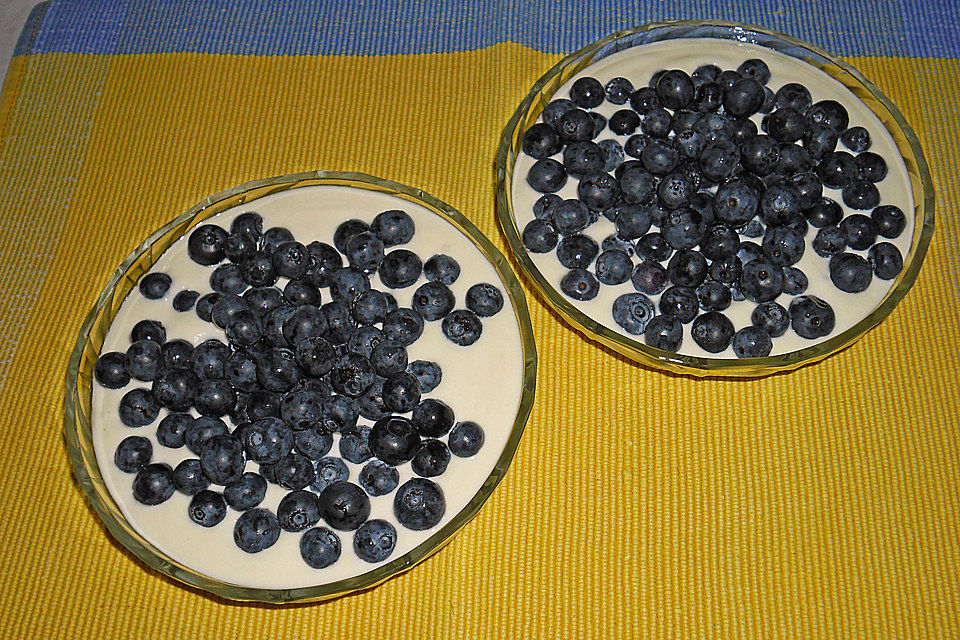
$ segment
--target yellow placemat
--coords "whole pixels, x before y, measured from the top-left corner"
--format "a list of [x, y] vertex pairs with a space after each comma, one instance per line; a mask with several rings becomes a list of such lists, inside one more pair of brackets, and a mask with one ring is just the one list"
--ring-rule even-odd
[[[938, 195], [937, 231], [918, 282], [891, 316], [856, 345], [814, 366], [758, 380], [698, 380], [644, 370], [581, 338], [527, 289], [540, 358], [536, 403], [511, 471], [478, 516], [440, 554], [375, 589], [322, 604], [286, 607], [233, 604], [186, 589], [148, 569], [109, 538], [72, 479], [62, 436], [63, 375], [81, 322], [114, 268], [147, 234], [207, 195], [255, 178], [315, 169], [357, 170], [418, 186], [458, 208], [506, 252], [495, 218], [491, 167], [502, 127], [534, 79], [560, 58], [560, 50], [505, 41], [453, 47], [459, 23], [441, 21], [437, 48], [418, 53], [354, 51], [351, 42], [374, 42], [378, 34], [339, 26], [344, 54], [211, 53], [199, 47], [170, 51], [148, 45], [151, 12], [140, 14], [141, 35], [116, 50], [78, 36], [108, 27], [80, 20], [91, 5], [55, 5], [60, 32], [45, 32], [42, 23], [12, 63], [0, 101], [0, 463], [6, 480], [0, 496], [0, 637], [462, 637], [947, 638], [960, 636], [960, 430], [958, 393], [958, 154], [960, 62], [951, 56], [847, 55], [848, 59], [898, 104], [925, 147]], [[646, 16], [620, 16], [604, 5], [604, 19], [624, 28]], [[234, 40], [255, 36], [239, 24]]]

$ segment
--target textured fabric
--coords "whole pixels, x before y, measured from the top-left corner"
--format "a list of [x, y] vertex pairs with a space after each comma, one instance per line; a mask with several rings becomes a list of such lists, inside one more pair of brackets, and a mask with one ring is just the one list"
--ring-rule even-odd
[[[960, 128], [960, 19], [955, 2], [844, 2], [512, 3], [383, 2], [325, 3], [55, 2], [36, 11], [9, 71], [0, 101], [0, 459], [6, 482], [0, 496], [0, 637], [215, 638], [347, 637], [952, 638], [960, 636], [960, 404], [957, 395], [960, 167], [956, 136]], [[652, 19], [719, 16], [781, 29], [844, 55], [900, 106], [925, 148], [938, 194], [937, 231], [916, 285], [888, 319], [853, 346], [814, 366], [758, 380], [691, 379], [643, 369], [582, 338], [527, 290], [540, 358], [536, 404], [510, 472], [481, 512], [446, 548], [419, 566], [367, 592], [320, 604], [282, 608], [228, 603], [180, 586], [146, 568], [109, 537], [74, 483], [62, 437], [63, 373], [82, 320], [116, 265], [151, 231], [209, 194], [255, 178], [314, 169], [360, 170], [422, 188], [458, 208], [506, 252], [494, 215], [491, 165], [503, 126], [533, 81], [565, 53], [608, 32]]]

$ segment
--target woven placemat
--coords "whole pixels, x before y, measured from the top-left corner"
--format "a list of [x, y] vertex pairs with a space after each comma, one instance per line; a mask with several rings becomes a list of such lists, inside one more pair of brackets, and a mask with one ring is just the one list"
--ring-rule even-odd
[[[540, 637], [947, 638], [960, 636], [960, 433], [958, 393], [958, 248], [960, 19], [955, 2], [762, 2], [599, 3], [289, 2], [53, 2], [39, 6], [25, 29], [0, 99], [0, 459], [6, 480], [0, 499], [0, 635], [7, 637]], [[74, 482], [62, 437], [63, 375], [82, 320], [115, 267], [146, 235], [207, 195], [255, 178], [315, 169], [356, 170], [420, 187], [459, 209], [505, 251], [495, 220], [491, 164], [503, 126], [532, 83], [563, 54], [619, 28], [670, 18], [724, 18], [760, 24], [813, 42], [851, 61], [898, 105], [919, 135], [937, 188], [937, 231], [917, 284], [887, 320], [853, 346], [814, 366], [758, 380], [697, 380], [643, 369], [587, 341], [560, 320], [527, 288], [540, 359], [537, 401], [511, 471], [477, 518], [434, 558], [377, 588], [322, 604], [282, 608], [228, 603], [178, 585], [145, 567], [109, 538]]]

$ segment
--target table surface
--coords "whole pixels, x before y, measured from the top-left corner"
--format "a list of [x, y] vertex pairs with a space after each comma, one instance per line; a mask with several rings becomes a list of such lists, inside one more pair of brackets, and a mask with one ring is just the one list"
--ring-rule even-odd
[[[375, 0], [342, 3], [229, 1], [53, 0], [34, 14], [9, 65], [0, 103], [0, 466], [8, 475], [0, 499], [0, 635], [7, 637], [353, 637], [441, 637], [912, 638], [960, 638], [960, 398], [957, 392], [960, 284], [960, 160], [956, 140], [960, 125], [960, 8], [954, 0], [885, 2], [676, 2], [470, 2]], [[525, 283], [540, 358], [536, 402], [512, 468], [479, 515], [435, 557], [374, 589], [314, 606], [275, 607], [230, 603], [179, 585], [147, 568], [110, 538], [73, 480], [62, 437], [64, 372], [81, 323], [113, 270], [149, 233], [206, 196], [256, 178], [315, 169], [357, 170], [417, 186], [458, 208], [505, 252], [495, 218], [491, 167], [502, 129], [532, 83], [565, 54], [622, 27], [676, 18], [720, 18], [755, 23], [813, 42], [854, 64], [897, 104], [918, 133], [937, 189], [937, 230], [918, 282], [889, 318], [851, 347], [815, 365], [757, 380], [692, 379], [641, 368], [592, 343], [559, 319]]]

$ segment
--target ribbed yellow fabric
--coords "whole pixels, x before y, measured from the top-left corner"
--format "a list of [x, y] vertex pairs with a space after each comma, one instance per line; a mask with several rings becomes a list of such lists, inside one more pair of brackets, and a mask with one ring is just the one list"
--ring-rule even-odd
[[62, 376], [80, 324], [112, 270], [152, 230], [211, 193], [255, 178], [311, 169], [359, 170], [420, 187], [457, 207], [505, 250], [495, 223], [492, 164], [501, 129], [530, 85], [557, 57], [507, 43], [476, 52], [388, 57], [266, 57], [183, 54], [120, 56], [42, 55], [17, 59], [0, 103], [0, 225], [0, 318], [7, 357], [0, 361], [0, 465], [6, 479], [0, 495], [0, 637], [215, 638], [343, 637], [943, 638], [960, 637], [960, 399], [957, 392], [960, 156], [957, 145], [960, 62], [865, 58], [851, 60], [899, 105], [922, 139], [938, 191], [937, 233], [916, 286], [888, 319], [858, 343], [814, 366], [758, 380], [699, 380], [645, 370], [583, 339], [527, 290], [540, 357], [537, 401], [511, 471], [479, 515], [437, 556], [372, 590], [319, 605], [272, 607], [227, 603], [182, 587], [148, 570], [110, 539], [72, 480], [62, 436]]

